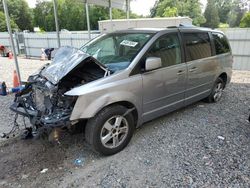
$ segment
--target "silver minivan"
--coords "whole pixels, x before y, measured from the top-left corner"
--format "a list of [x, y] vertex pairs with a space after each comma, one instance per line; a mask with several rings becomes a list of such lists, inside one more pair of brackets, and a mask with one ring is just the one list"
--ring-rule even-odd
[[85, 126], [85, 138], [94, 150], [106, 155], [114, 154], [122, 150], [129, 142], [136, 127], [148, 121], [203, 99], [209, 102], [216, 102], [220, 100], [225, 86], [230, 82], [232, 73], [232, 55], [228, 41], [222, 32], [205, 28], [180, 26], [160, 29], [131, 29], [105, 34], [94, 39], [79, 49], [68, 47], [63, 47], [58, 50], [51, 64], [44, 66], [35, 74], [30, 76], [24, 90], [16, 95], [15, 101], [11, 108], [15, 112], [29, 118], [32, 125], [32, 131], [37, 133], [45, 130], [51, 132], [61, 129], [69, 129], [76, 124]]

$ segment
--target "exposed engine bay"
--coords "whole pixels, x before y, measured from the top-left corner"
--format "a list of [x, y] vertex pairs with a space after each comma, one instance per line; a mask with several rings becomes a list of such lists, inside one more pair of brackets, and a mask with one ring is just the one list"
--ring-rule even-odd
[[57, 52], [54, 59], [51, 64], [48, 64], [43, 67], [35, 74], [29, 77], [24, 89], [16, 95], [14, 102], [10, 108], [18, 114], [29, 118], [30, 122], [38, 130], [40, 127], [59, 128], [70, 126], [74, 123], [69, 120], [76, 101], [78, 96], [66, 96], [64, 93], [74, 88], [96, 80], [107, 76], [111, 74], [109, 70], [104, 65], [100, 64], [97, 60], [81, 51], [70, 47], [62, 47]]

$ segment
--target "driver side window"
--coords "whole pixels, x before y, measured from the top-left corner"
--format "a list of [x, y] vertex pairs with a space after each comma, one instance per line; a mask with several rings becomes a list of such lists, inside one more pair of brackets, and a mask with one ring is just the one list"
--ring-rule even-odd
[[162, 36], [158, 39], [157, 39], [148, 52], [146, 56], [147, 57], [157, 57], [161, 58], [162, 63], [162, 67], [166, 67], [179, 64], [181, 63], [181, 51], [179, 38], [177, 33], [173, 33], [175, 34], [169, 34]]

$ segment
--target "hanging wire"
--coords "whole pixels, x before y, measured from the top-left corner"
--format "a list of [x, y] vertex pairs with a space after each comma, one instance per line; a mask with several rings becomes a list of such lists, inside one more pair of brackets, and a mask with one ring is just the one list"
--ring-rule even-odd
[[14, 133], [18, 130], [20, 130], [20, 126], [17, 121], [18, 117], [18, 115], [16, 112], [14, 120], [14, 124], [11, 130], [7, 133], [2, 133], [4, 134], [0, 137], [5, 138], [9, 138], [11, 134], [12, 135], [13, 135], [14, 138], [15, 134]]

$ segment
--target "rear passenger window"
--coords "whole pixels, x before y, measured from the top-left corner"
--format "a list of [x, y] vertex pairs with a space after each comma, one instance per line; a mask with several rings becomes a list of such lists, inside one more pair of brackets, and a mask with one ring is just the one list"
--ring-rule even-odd
[[226, 38], [223, 34], [219, 33], [212, 33], [213, 39], [214, 39], [215, 49], [217, 55], [220, 54], [221, 54], [225, 53], [230, 52], [230, 48], [228, 42]]
[[186, 44], [186, 55], [187, 61], [191, 61], [208, 57], [210, 57], [212, 54], [210, 42], [210, 39], [208, 33], [184, 33], [184, 37]]

